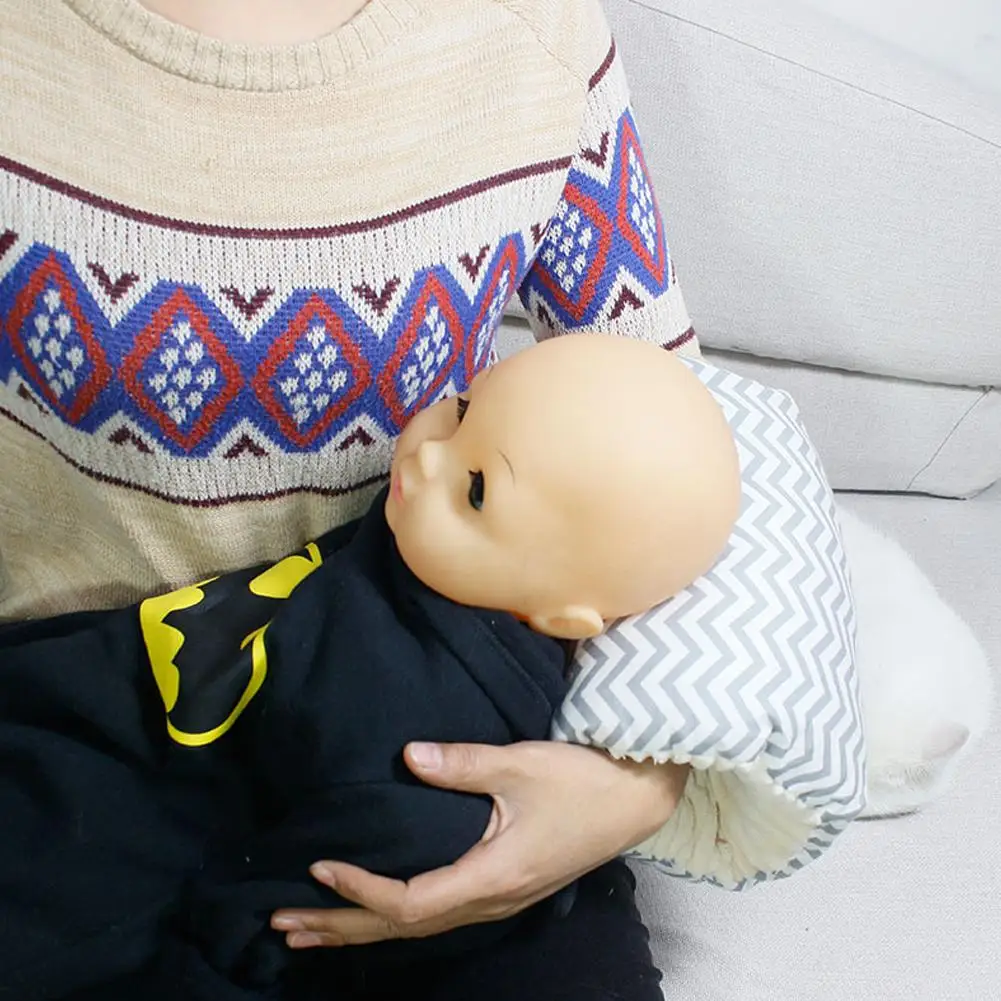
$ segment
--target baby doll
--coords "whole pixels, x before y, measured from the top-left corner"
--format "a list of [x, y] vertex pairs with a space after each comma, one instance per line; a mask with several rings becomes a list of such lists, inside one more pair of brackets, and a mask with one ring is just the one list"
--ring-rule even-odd
[[[274, 565], [241, 571], [147, 600], [134, 608], [16, 624], [0, 633], [0, 997], [54, 998], [99, 984], [98, 997], [132, 996], [246, 998], [295, 997], [297, 980], [339, 956], [292, 954], [267, 922], [277, 906], [332, 906], [340, 901], [307, 877], [309, 863], [335, 856], [401, 879], [455, 860], [480, 839], [491, 817], [489, 800], [422, 786], [407, 772], [400, 751], [411, 739], [500, 743], [543, 738], [565, 690], [565, 641], [596, 635], [607, 621], [663, 602], [710, 568], [727, 541], [739, 504], [736, 450], [721, 411], [696, 377], [674, 357], [648, 344], [587, 334], [548, 341], [479, 374], [465, 395], [435, 404], [412, 420], [398, 442], [389, 486], [364, 520], [335, 531]], [[487, 942], [507, 929], [501, 924], [460, 930], [436, 939], [371, 947], [392, 963]]]

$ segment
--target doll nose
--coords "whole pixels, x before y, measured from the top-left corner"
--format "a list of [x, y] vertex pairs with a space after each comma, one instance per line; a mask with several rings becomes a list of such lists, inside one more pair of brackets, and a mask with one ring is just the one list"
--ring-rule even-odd
[[431, 440], [426, 440], [419, 447], [416, 454], [418, 468], [424, 480], [433, 480], [440, 470], [444, 451], [441, 442]]

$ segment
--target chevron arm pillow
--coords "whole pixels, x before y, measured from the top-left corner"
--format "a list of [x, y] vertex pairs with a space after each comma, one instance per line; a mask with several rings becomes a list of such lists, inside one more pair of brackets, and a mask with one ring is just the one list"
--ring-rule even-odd
[[553, 724], [553, 739], [605, 747], [613, 756], [693, 765], [682, 802], [666, 826], [630, 854], [653, 861], [668, 873], [736, 890], [791, 874], [823, 853], [863, 808], [865, 759], [855, 664], [854, 604], [831, 489], [792, 399], [784, 393], [701, 362], [686, 361], [721, 404], [737, 440], [744, 500], [727, 549], [712, 570], [683, 593], [646, 615], [618, 621], [603, 635], [578, 647], [571, 690]]

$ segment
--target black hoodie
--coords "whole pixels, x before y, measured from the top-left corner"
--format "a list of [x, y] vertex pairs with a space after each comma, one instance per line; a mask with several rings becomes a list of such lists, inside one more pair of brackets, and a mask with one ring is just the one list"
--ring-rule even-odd
[[121, 611], [85, 613], [0, 627], [0, 998], [16, 1001], [71, 997], [223, 1001], [308, 995], [307, 983], [350, 953], [375, 962], [406, 962], [485, 944], [506, 931], [508, 924], [476, 926], [432, 939], [356, 949], [293, 953], [267, 924], [276, 907], [330, 907], [344, 903], [308, 876], [311, 862], [332, 857], [401, 879], [452, 862], [481, 838], [491, 811], [489, 799], [430, 788], [410, 775], [400, 752], [411, 739], [500, 744], [547, 737], [552, 714], [565, 693], [566, 650], [505, 614], [458, 606], [424, 587], [403, 564], [384, 519], [381, 496], [363, 520], [332, 532], [305, 551], [275, 565], [235, 573]]

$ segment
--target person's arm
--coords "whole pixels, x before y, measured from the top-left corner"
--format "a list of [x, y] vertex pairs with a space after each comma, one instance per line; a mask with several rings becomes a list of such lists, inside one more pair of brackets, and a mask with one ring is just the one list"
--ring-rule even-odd
[[606, 55], [588, 80], [588, 95], [578, 143], [563, 190], [543, 236], [536, 257], [518, 292], [523, 308], [537, 339], [575, 331], [611, 333], [647, 340], [687, 355], [699, 355], [698, 342], [683, 299], [667, 241], [664, 220], [654, 191], [633, 112], [621, 57], [609, 35]]

